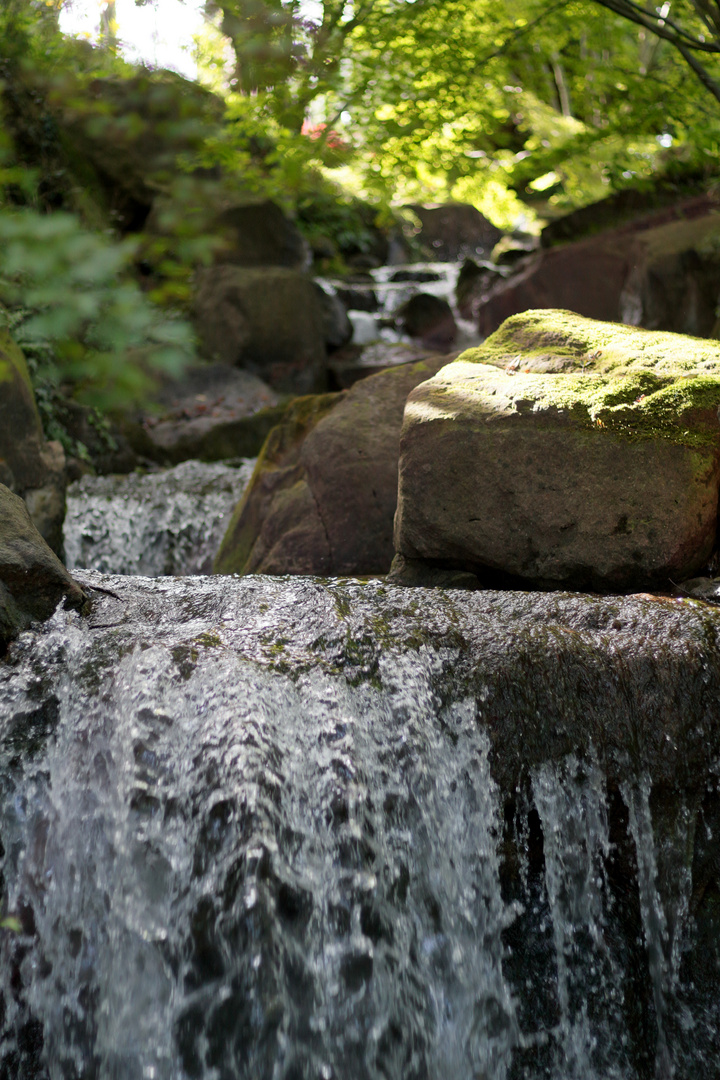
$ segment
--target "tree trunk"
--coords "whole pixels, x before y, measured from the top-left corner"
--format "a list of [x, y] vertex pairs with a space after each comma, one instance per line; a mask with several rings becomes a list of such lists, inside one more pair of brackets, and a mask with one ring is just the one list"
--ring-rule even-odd
[[105, 7], [101, 15], [100, 24], [100, 39], [102, 44], [107, 48], [111, 50], [116, 49], [118, 43], [117, 30], [116, 7], [116, 0], [106, 0]]

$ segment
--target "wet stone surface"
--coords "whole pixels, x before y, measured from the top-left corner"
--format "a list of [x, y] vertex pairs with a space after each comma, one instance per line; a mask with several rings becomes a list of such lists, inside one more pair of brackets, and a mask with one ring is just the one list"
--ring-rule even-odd
[[499, 1080], [714, 1077], [720, 1018], [720, 979], [717, 913], [720, 818], [720, 612], [695, 600], [404, 589], [349, 581], [253, 578], [135, 579], [78, 573], [96, 601], [89, 619], [64, 611], [14, 643], [0, 669], [0, 813], [2, 908], [21, 924], [0, 938], [0, 1076], [230, 1080], [268, 1077]]

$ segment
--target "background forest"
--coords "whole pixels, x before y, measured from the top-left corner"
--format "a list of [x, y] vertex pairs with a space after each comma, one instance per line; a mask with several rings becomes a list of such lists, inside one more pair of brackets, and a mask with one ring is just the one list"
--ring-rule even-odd
[[212, 259], [218, 242], [207, 222], [228, 194], [272, 198], [291, 216], [317, 251], [319, 238], [330, 237], [336, 264], [350, 243], [361, 251], [377, 228], [412, 231], [412, 218], [401, 210], [409, 202], [457, 200], [472, 203], [498, 227], [536, 232], [545, 221], [624, 189], [668, 184], [683, 193], [715, 176], [720, 148], [720, 5], [711, 0], [674, 0], [657, 7], [620, 0], [207, 0], [205, 26], [192, 42], [198, 81], [133, 67], [124, 58], [114, 2], [99, 5], [96, 44], [62, 34], [63, 0], [4, 0], [0, 16], [0, 248], [0, 293], [7, 325], [31, 357], [40, 402], [63, 390], [104, 408], [142, 394], [157, 371], [177, 369], [194, 352], [187, 307], [193, 272]]

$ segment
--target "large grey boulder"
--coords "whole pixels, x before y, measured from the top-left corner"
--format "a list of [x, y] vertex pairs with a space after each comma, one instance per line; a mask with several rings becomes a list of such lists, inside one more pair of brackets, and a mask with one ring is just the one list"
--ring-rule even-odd
[[62, 524], [65, 507], [65, 456], [60, 442], [45, 440], [25, 357], [6, 330], [0, 329], [0, 480], [13, 491], [25, 499], [34, 524], [56, 553], [62, 553]]
[[[426, 560], [434, 567], [474, 570], [481, 575], [499, 575], [545, 587], [623, 589], [660, 586], [692, 576], [706, 562], [715, 544], [720, 473], [720, 376], [683, 365], [683, 348], [692, 353], [699, 344], [675, 335], [657, 335], [599, 323], [593, 340], [593, 323], [572, 317], [575, 341], [563, 321], [566, 313], [548, 313], [545, 353], [519, 350], [503, 370], [482, 360], [499, 360], [497, 341], [465, 354], [409, 394], [401, 438], [398, 510], [395, 525], [396, 550], [404, 560]], [[571, 354], [580, 337], [587, 357], [619, 371], [544, 373], [522, 370], [533, 361], [579, 363]], [[655, 367], [641, 367], [644, 350], [647, 359], [655, 355]], [[534, 313], [536, 334], [543, 313]], [[720, 345], [709, 348], [720, 360]], [[665, 347], [665, 363], [657, 338]]]
[[195, 300], [195, 319], [202, 350], [208, 359], [243, 368], [257, 375], [275, 389], [294, 394], [304, 394], [324, 388], [326, 356], [322, 309], [313, 281], [298, 271], [281, 267], [247, 268], [228, 265], [216, 265], [202, 271], [198, 276]]
[[412, 387], [437, 372], [447, 358], [435, 357], [390, 369], [356, 383], [348, 392], [303, 398], [291, 404], [282, 423], [271, 433], [261, 455], [249, 488], [234, 515], [213, 567], [217, 573], [336, 574], [381, 574], [387, 571], [393, 556], [392, 528], [397, 499], [397, 461], [404, 403]]
[[0, 483], [0, 651], [4, 650], [8, 642], [34, 621], [48, 619], [63, 598], [68, 607], [81, 608], [87, 599], [81, 587], [76, 583], [33, 525], [25, 502]]

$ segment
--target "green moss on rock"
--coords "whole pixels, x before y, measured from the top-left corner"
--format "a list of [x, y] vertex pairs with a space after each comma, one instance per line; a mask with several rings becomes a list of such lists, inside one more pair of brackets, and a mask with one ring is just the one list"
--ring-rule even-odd
[[569, 311], [550, 309], [527, 310], [509, 318], [480, 346], [462, 353], [458, 360], [469, 363], [481, 363], [523, 371], [556, 373], [576, 371], [618, 375], [633, 371], [651, 370], [657, 374], [675, 377], [698, 375], [720, 375], [720, 342], [589, 319]]
[[565, 418], [573, 426], [592, 430], [601, 429], [625, 439], [662, 439], [691, 448], [711, 447], [720, 444], [718, 413], [720, 406], [720, 376], [702, 375], [674, 377], [649, 370], [629, 371], [624, 374], [507, 372], [489, 364], [460, 358], [440, 372], [432, 381], [433, 392], [425, 404], [414, 400], [411, 409], [415, 419], [425, 412], [425, 419], [491, 414], [493, 424], [530, 416], [534, 427], [542, 427], [544, 420], [554, 428]]
[[22, 413], [20, 420], [29, 430], [23, 430], [23, 438], [31, 432], [41, 438], [42, 427], [34, 396], [30, 375], [24, 355], [5, 328], [0, 327], [0, 417], [8, 428], [13, 422], [13, 430], [16, 423], [10, 415], [5, 418], [2, 406], [4, 400], [17, 416], [18, 410]]
[[223, 574], [245, 572], [257, 537], [266, 508], [267, 497], [262, 497], [266, 487], [270, 494], [285, 479], [288, 471], [293, 472], [292, 465], [288, 466], [299, 446], [313, 428], [346, 396], [346, 392], [302, 396], [292, 400], [285, 410], [279, 424], [272, 428], [260, 453], [251, 479], [243, 497], [234, 511], [214, 563], [213, 572]]

